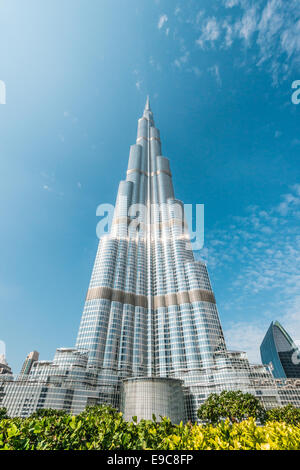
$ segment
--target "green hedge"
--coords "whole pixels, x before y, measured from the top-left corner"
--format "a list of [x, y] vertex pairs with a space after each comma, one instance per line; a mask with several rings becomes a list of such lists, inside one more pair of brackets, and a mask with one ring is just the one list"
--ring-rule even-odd
[[165, 450], [204, 450], [215, 449], [219, 450], [260, 449], [264, 450], [287, 449], [300, 449], [300, 427], [292, 425], [281, 422], [269, 422], [264, 426], [257, 426], [252, 418], [239, 423], [232, 424], [228, 421], [220, 423], [215, 426], [209, 425], [186, 424], [174, 425], [165, 417], [160, 423], [155, 421], [127, 422], [122, 419], [122, 414], [107, 406], [90, 408], [77, 416], [50, 412], [24, 419], [19, 418], [5, 419], [0, 420], [0, 449], [5, 450], [93, 450], [142, 449]]

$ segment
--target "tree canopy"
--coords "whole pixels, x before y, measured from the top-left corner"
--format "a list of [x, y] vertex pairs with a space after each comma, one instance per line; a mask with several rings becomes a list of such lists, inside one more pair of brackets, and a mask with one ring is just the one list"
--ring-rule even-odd
[[232, 423], [236, 422], [240, 422], [251, 417], [264, 423], [265, 415], [265, 410], [259, 399], [249, 393], [244, 393], [240, 391], [223, 391], [219, 394], [212, 393], [200, 407], [197, 413], [199, 419], [202, 421], [215, 424], [225, 419], [229, 419]]

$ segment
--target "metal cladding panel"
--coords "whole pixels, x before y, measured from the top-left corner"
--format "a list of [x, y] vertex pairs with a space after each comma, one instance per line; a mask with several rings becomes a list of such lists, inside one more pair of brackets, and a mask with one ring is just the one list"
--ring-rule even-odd
[[172, 181], [170, 176], [165, 173], [161, 172], [158, 176], [158, 177], [159, 199], [161, 203], [165, 203], [170, 198], [174, 198], [174, 191]]
[[156, 158], [157, 162], [157, 168], [158, 170], [162, 170], [166, 171], [170, 173], [170, 166], [169, 159], [160, 155], [159, 154]]
[[126, 196], [130, 202], [131, 198], [133, 189], [133, 183], [130, 181], [121, 181], [119, 185], [119, 191], [118, 196]]
[[151, 126], [153, 127], [150, 127], [150, 137], [153, 138], [160, 140], [160, 134], [159, 130], [155, 127]]
[[155, 170], [156, 170], [156, 162], [155, 155], [157, 155], [161, 153], [161, 145], [160, 141], [155, 138], [150, 138], [151, 152], [152, 156], [153, 154], [152, 163], [152, 169]]
[[138, 127], [137, 138], [143, 137], [148, 138], [148, 123], [147, 119], [143, 118], [140, 118], [138, 122]]
[[131, 146], [130, 151], [128, 167], [128, 170], [135, 169], [141, 169], [142, 148], [142, 146], [137, 144], [136, 144]]

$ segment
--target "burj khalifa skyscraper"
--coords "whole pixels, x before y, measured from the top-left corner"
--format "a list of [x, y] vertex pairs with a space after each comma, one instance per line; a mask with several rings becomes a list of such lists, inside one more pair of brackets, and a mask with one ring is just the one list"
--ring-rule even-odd
[[[242, 390], [258, 395], [267, 408], [282, 402], [282, 395], [266, 366], [250, 366], [245, 352], [227, 350], [215, 300], [205, 263], [195, 259], [182, 202], [175, 198], [169, 159], [163, 156], [159, 130], [155, 126], [148, 98], [143, 114], [138, 123], [136, 144], [131, 145], [126, 179], [120, 182], [111, 225], [108, 232], [101, 235], [83, 311], [75, 348], [58, 348], [53, 361], [37, 361], [27, 378], [6, 381], [1, 406], [6, 406], [11, 415], [26, 416], [36, 409], [44, 407], [62, 408], [75, 413], [79, 412], [88, 404], [108, 403], [122, 410], [126, 419], [135, 415], [141, 418], [151, 418], [152, 414], [169, 416], [174, 422], [187, 419], [195, 420], [197, 409], [210, 393], [225, 390]], [[295, 391], [294, 402], [300, 399]]]

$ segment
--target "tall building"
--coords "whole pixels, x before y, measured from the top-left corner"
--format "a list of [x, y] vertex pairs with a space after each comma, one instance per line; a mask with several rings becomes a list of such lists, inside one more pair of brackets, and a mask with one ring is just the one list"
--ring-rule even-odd
[[27, 356], [23, 364], [20, 374], [20, 376], [25, 376], [29, 374], [31, 370], [34, 363], [34, 362], [38, 361], [39, 357], [39, 352], [35, 351], [31, 351]]
[[300, 351], [286, 331], [278, 321], [272, 322], [261, 344], [260, 348], [262, 363], [270, 365], [270, 369], [274, 377], [279, 378], [300, 378]]
[[4, 354], [1, 354], [0, 357], [0, 375], [12, 375], [12, 371], [10, 367], [7, 362]]
[[[6, 406], [12, 416], [26, 416], [36, 409], [46, 407], [61, 408], [74, 413], [80, 412], [88, 404], [109, 403], [123, 411], [126, 420], [135, 415], [141, 418], [151, 418], [152, 414], [169, 416], [174, 422], [186, 419], [196, 420], [196, 410], [210, 393], [225, 390], [240, 390], [255, 394], [268, 407], [283, 403], [285, 399], [300, 404], [298, 383], [277, 382], [264, 365], [251, 366], [245, 353], [227, 350], [215, 300], [205, 263], [195, 260], [185, 219], [183, 203], [175, 198], [169, 161], [162, 153], [160, 134], [154, 123], [148, 98], [143, 115], [138, 121], [136, 144], [131, 145], [126, 179], [120, 183], [110, 232], [101, 237], [89, 285], [75, 348], [58, 348], [53, 361], [35, 361], [25, 381], [17, 379], [4, 385], [0, 406]], [[288, 397], [285, 393], [287, 386], [292, 393]]]
[[[205, 264], [195, 260], [189, 242], [188, 230], [184, 223], [182, 202], [175, 199], [169, 160], [162, 153], [159, 130], [155, 126], [148, 99], [143, 115], [139, 120], [136, 144], [131, 145], [126, 179], [120, 182], [111, 232], [101, 238], [87, 295], [76, 344], [78, 350], [87, 349], [89, 353], [88, 363], [99, 370], [98, 380], [106, 394], [111, 390], [110, 400], [114, 401], [115, 388], [119, 387], [120, 379], [131, 377], [173, 377], [192, 383], [195, 377], [195, 371], [207, 369], [215, 364], [215, 354], [226, 349], [215, 301]], [[136, 209], [141, 209], [139, 232], [135, 223]]]

